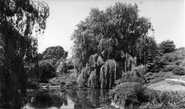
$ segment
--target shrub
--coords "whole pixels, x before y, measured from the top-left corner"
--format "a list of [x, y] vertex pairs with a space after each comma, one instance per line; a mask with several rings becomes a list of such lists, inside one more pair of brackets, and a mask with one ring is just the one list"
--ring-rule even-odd
[[177, 92], [163, 91], [159, 91], [151, 89], [149, 89], [148, 88], [147, 93], [150, 97], [149, 99], [149, 103], [147, 103], [151, 106], [149, 107], [157, 107], [162, 108], [160, 107], [167, 108], [179, 108], [184, 107], [184, 104], [185, 100], [184, 102], [185, 93], [183, 92]]
[[147, 69], [144, 65], [141, 65], [133, 69], [133, 71], [129, 72], [123, 74], [121, 79], [117, 80], [116, 83], [117, 84], [128, 82], [132, 82], [145, 83], [146, 81], [145, 76], [144, 78], [145, 73], [146, 75]]
[[58, 59], [57, 60], [61, 58], [65, 59], [68, 55], [68, 52], [63, 49], [63, 47], [59, 46], [54, 46], [50, 47], [46, 48], [46, 49], [42, 54], [42, 60], [50, 59], [54, 58]]
[[39, 78], [41, 82], [46, 82], [50, 79], [56, 76], [55, 70], [54, 66], [53, 66], [48, 63], [44, 61], [40, 61], [39, 64]]
[[180, 66], [185, 67], [185, 59], [181, 62]]
[[163, 69], [166, 64], [167, 66], [167, 64], [163, 59], [162, 61], [161, 57], [157, 57], [154, 61], [154, 63], [149, 65], [150, 64], [147, 65], [148, 71], [149, 72], [158, 72], [162, 69]]
[[56, 64], [55, 63], [56, 69], [56, 73], [57, 71], [58, 75], [61, 75], [65, 73], [70, 73], [70, 71], [68, 71], [74, 69], [73, 63], [72, 62], [72, 58], [68, 58], [70, 59], [62, 59], [58, 60]]
[[164, 41], [159, 44], [159, 48], [161, 49], [163, 53], [169, 53], [175, 51], [175, 45], [173, 41], [167, 40], [165, 41]]
[[178, 67], [174, 69], [173, 72], [174, 75], [185, 75], [185, 69], [181, 67]]
[[66, 61], [62, 61], [64, 62], [60, 62], [60, 63], [56, 69], [56, 73], [57, 71], [58, 75], [63, 75], [61, 74], [67, 73], [67, 69], [68, 71], [67, 66], [67, 65]]
[[150, 104], [154, 105], [152, 106], [161, 105], [159, 106], [164, 107], [165, 105], [165, 107], [169, 106], [170, 101], [171, 97], [170, 98], [170, 93], [166, 92], [157, 91], [157, 90], [150, 89], [146, 92], [148, 92], [148, 95], [150, 95], [150, 99], [149, 100]]
[[171, 64], [169, 63], [176, 64], [180, 64], [185, 58], [185, 50], [184, 50], [178, 49], [180, 50], [177, 50], [173, 52], [164, 54], [161, 58], [161, 60], [167, 64]]
[[175, 65], [168, 65], [161, 71], [163, 72], [167, 72], [172, 71], [176, 68], [179, 68], [179, 66]]
[[143, 65], [141, 65], [137, 67], [136, 66], [135, 70], [138, 77], [143, 77], [147, 72], [147, 67]]
[[171, 52], [173, 53], [167, 53], [162, 56], [162, 61], [164, 61], [166, 63], [174, 62], [178, 60], [179, 58], [178, 54], [175, 52]]
[[132, 105], [133, 106], [138, 106], [145, 102], [148, 102], [149, 98], [149, 97], [146, 92], [146, 87], [144, 87], [140, 84], [135, 82], [125, 82], [127, 83], [123, 83], [117, 86], [113, 89], [110, 91], [110, 95], [113, 99], [113, 100], [116, 104], [124, 107], [128, 107]]
[[128, 82], [132, 82], [143, 83], [144, 82], [142, 78], [138, 77], [134, 77], [131, 73], [127, 73], [123, 74], [123, 77], [122, 78], [117, 80], [116, 83], [117, 84]]
[[124, 107], [130, 106], [130, 105], [139, 107], [139, 109], [141, 109], [146, 108], [144, 109], [153, 108], [161, 108], [159, 109], [166, 108], [180, 108], [185, 107], [184, 102], [185, 104], [185, 98], [184, 100], [185, 94], [184, 92], [176, 92], [166, 91], [162, 91], [151, 89], [145, 87], [141, 84], [134, 82], [126, 82], [128, 83], [123, 83], [118, 85], [113, 89], [110, 92], [110, 96], [116, 104], [117, 105]]
[[47, 63], [51, 65], [52, 67], [56, 68], [55, 63], [56, 65], [57, 59], [55, 58], [50, 59], [40, 60], [39, 63]]

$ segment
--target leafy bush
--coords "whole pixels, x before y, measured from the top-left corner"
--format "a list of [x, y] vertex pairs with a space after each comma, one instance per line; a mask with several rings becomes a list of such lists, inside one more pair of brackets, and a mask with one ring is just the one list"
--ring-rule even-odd
[[169, 78], [174, 75], [173, 74], [172, 72], [161, 72], [155, 73], [149, 72], [145, 75], [146, 81], [150, 84], [151, 84], [161, 81], [166, 80], [164, 79]]
[[171, 97], [169, 93], [167, 92], [163, 92], [151, 89], [148, 89], [147, 93], [149, 94], [147, 95], [150, 95], [149, 103], [153, 105], [153, 106], [160, 105], [160, 107], [167, 107], [169, 104]]
[[159, 48], [161, 49], [163, 53], [169, 53], [175, 51], [175, 45], [173, 41], [167, 40], [165, 41], [164, 41], [159, 44]]
[[146, 74], [147, 70], [145, 66], [143, 65], [139, 65], [141, 66], [136, 67], [133, 71], [129, 72], [123, 74], [121, 79], [117, 80], [116, 83], [117, 84], [128, 82], [132, 82], [145, 83], [146, 81], [145, 77], [143, 76]]
[[54, 67], [55, 68], [56, 68], [55, 65], [57, 61], [57, 59], [55, 58], [51, 58], [53, 59], [47, 59], [39, 61], [41, 62], [48, 63]]
[[178, 67], [174, 69], [173, 72], [174, 75], [185, 75], [185, 69], [181, 67]]
[[39, 64], [39, 78], [41, 82], [46, 82], [51, 78], [55, 77], [56, 76], [55, 69], [54, 67], [45, 61], [40, 61]]
[[58, 74], [59, 75], [66, 73], [70, 73], [70, 71], [68, 70], [74, 69], [73, 63], [72, 62], [72, 58], [68, 58], [70, 59], [61, 59], [57, 61], [55, 65], [56, 67], [56, 71]]
[[46, 48], [46, 49], [42, 54], [42, 60], [55, 58], [58, 59], [63, 58], [64, 59], [68, 56], [68, 52], [67, 52], [62, 48], [64, 47], [58, 46], [53, 46], [55, 47], [50, 47]]
[[175, 92], [163, 91], [159, 91], [151, 89], [147, 89], [147, 95], [151, 95], [150, 96], [148, 104], [151, 106], [149, 107], [157, 107], [162, 108], [160, 107], [167, 108], [180, 108], [185, 106], [184, 104], [185, 100], [184, 101], [185, 93], [183, 92]]
[[160, 59], [163, 58], [159, 55], [161, 54], [158, 54], [153, 61], [153, 63], [149, 63], [145, 66], [147, 66], [147, 72], [158, 72], [162, 69], [163, 69], [165, 65], [166, 65], [168, 64], [164, 61], [166, 60]]
[[56, 71], [58, 75], [63, 75], [61, 74], [67, 73], [67, 69], [68, 71], [67, 67], [67, 63], [64, 61], [62, 62], [60, 62], [60, 63], [56, 69]]
[[185, 67], [185, 59], [181, 62], [180, 66]]
[[185, 50], [183, 49], [179, 49], [173, 52], [164, 54], [161, 58], [161, 61], [165, 62], [167, 64], [178, 64], [179, 63], [180, 64], [185, 58]]
[[168, 65], [161, 71], [163, 72], [167, 72], [172, 71], [176, 68], [179, 68], [179, 66], [175, 65]]
[[132, 105], [133, 106], [140, 106], [139, 108], [143, 109], [144, 108], [146, 109], [155, 107], [156, 108], [180, 108], [185, 107], [184, 102], [185, 104], [185, 98], [184, 100], [185, 94], [184, 92], [179, 92], [161, 91], [150, 89], [145, 87], [141, 84], [134, 82], [126, 82], [128, 83], [123, 83], [117, 86], [113, 89], [110, 91], [110, 95], [115, 103], [120, 106], [125, 107]]
[[57, 68], [61, 61], [63, 61], [68, 56], [68, 52], [63, 49], [63, 47], [59, 46], [52, 46], [54, 47], [50, 47], [46, 48], [46, 49], [42, 54], [38, 54], [38, 57], [39, 61], [45, 61], [51, 65], [54, 66], [55, 70]]
[[115, 103], [119, 105], [124, 107], [128, 107], [132, 105], [133, 106], [138, 106], [145, 102], [148, 102], [149, 98], [149, 94], [148, 96], [146, 92], [146, 87], [144, 87], [140, 84], [135, 82], [125, 82], [127, 83], [123, 83], [117, 86], [113, 89], [110, 91], [110, 95]]
[[176, 53], [167, 53], [163, 55], [162, 59], [166, 64], [170, 64], [169, 63], [177, 61], [179, 58]]
[[122, 75], [124, 76], [122, 78], [117, 80], [116, 83], [117, 84], [129, 82], [133, 82], [144, 83], [143, 79], [139, 77], [135, 77], [130, 73], [126, 73]]
[[138, 77], [142, 77], [143, 76], [147, 73], [147, 69], [146, 66], [142, 65], [140, 65], [134, 69]]

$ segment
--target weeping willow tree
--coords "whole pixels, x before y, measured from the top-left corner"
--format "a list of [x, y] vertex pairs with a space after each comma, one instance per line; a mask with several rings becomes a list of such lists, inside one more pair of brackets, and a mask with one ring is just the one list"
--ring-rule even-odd
[[8, 107], [12, 104], [14, 104], [19, 105], [20, 101], [19, 96], [17, 99], [17, 95], [23, 95], [20, 97], [24, 98], [26, 96], [27, 78], [28, 78], [25, 69], [26, 66], [37, 65], [32, 63], [37, 63], [37, 39], [32, 36], [35, 34], [39, 34], [43, 33], [45, 28], [46, 28], [46, 19], [48, 18], [49, 14], [49, 8], [47, 4], [43, 2], [35, 2], [28, 0], [0, 0], [0, 25], [1, 53], [0, 51], [1, 55], [0, 61], [1, 61], [0, 67], [0, 71], [2, 88], [1, 90], [2, 94], [2, 98], [6, 98], [2, 101], [5, 103], [5, 108], [19, 108], [17, 107]]
[[[157, 45], [153, 37], [142, 36], [139, 38], [138, 39], [136, 43], [136, 48], [138, 60], [138, 62], [143, 64], [146, 65], [148, 61], [153, 61], [154, 58], [157, 53]], [[149, 57], [153, 57], [152, 60], [148, 60]]]
[[[73, 49], [73, 53], [74, 63], [79, 72], [83, 71], [84, 67], [89, 67], [91, 73], [87, 75], [89, 75], [89, 80], [91, 77], [90, 83], [96, 80], [97, 87], [102, 87], [111, 88], [113, 85], [109, 83], [114, 83], [115, 80], [121, 77], [121, 72], [127, 72], [132, 70], [132, 65], [141, 64], [146, 63], [137, 59], [143, 58], [147, 58], [147, 55], [143, 54], [144, 49], [145, 52], [152, 51], [152, 47], [148, 46], [143, 48], [143, 40], [150, 42], [150, 40], [155, 42], [155, 40], [148, 37], [148, 31], [154, 31], [150, 21], [148, 18], [142, 17], [139, 16], [139, 12], [137, 4], [131, 5], [133, 4], [124, 4], [119, 2], [112, 6], [108, 7], [104, 12], [96, 8], [92, 9], [91, 10], [88, 17], [83, 21], [80, 22], [77, 26], [77, 28], [72, 36], [72, 39], [74, 43]], [[92, 62], [90, 56], [96, 55], [102, 58], [102, 62], [98, 62], [97, 59], [94, 59], [95, 67], [89, 66], [90, 62]], [[78, 76], [81, 78], [83, 77], [88, 78], [88, 76], [83, 72]], [[106, 86], [102, 86], [101, 84], [106, 84]], [[99, 76], [103, 78], [100, 78], [95, 76]], [[97, 63], [103, 63], [100, 65]], [[81, 76], [85, 74], [87, 76]], [[114, 78], [110, 76], [115, 76]], [[83, 84], [79, 86], [84, 86]], [[143, 36], [147, 36], [143, 38]], [[84, 82], [87, 83], [89, 82]]]

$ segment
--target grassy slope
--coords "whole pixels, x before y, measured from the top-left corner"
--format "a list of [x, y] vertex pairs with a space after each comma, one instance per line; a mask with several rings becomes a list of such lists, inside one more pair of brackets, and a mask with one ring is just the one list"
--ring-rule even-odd
[[[149, 75], [149, 79], [151, 79], [150, 84], [149, 82], [148, 87], [154, 89], [164, 91], [185, 91], [185, 76], [179, 76], [173, 75], [172, 71], [168, 72], [161, 72], [154, 74], [150, 76]], [[185, 49], [179, 49], [181, 50], [177, 50], [174, 52], [166, 54], [170, 59], [169, 65], [177, 65], [182, 67], [185, 68]]]
[[148, 86], [149, 88], [162, 91], [185, 91], [185, 86], [183, 84], [185, 83], [183, 83], [177, 79], [176, 78], [174, 82], [174, 79], [165, 79], [167, 80], [160, 81], [156, 83], [154, 83]]

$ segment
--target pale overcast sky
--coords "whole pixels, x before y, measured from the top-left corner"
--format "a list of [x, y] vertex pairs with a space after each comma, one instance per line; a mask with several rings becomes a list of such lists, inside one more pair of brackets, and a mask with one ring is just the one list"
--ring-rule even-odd
[[180, 47], [184, 46], [185, 48], [185, 23], [184, 16], [185, 12], [184, 7], [184, 0], [100, 0], [47, 0], [43, 0], [47, 2], [50, 8], [50, 15], [47, 22], [47, 27], [45, 31], [45, 34], [39, 38], [39, 52], [40, 52], [44, 51], [47, 47], [51, 46], [55, 46], [59, 45], [63, 47], [66, 51], [69, 51], [69, 55], [71, 53], [70, 49], [73, 43], [70, 39], [71, 36], [78, 23], [86, 18], [89, 14], [91, 8], [95, 7], [100, 9], [101, 10], [105, 10], [107, 6], [113, 5], [117, 2], [130, 3], [138, 3], [138, 7], [141, 12], [138, 14], [145, 17], [150, 18], [150, 19], [155, 31], [154, 36], [157, 42], [158, 43], [159, 43], [164, 40], [168, 39], [173, 40], [177, 48]]

